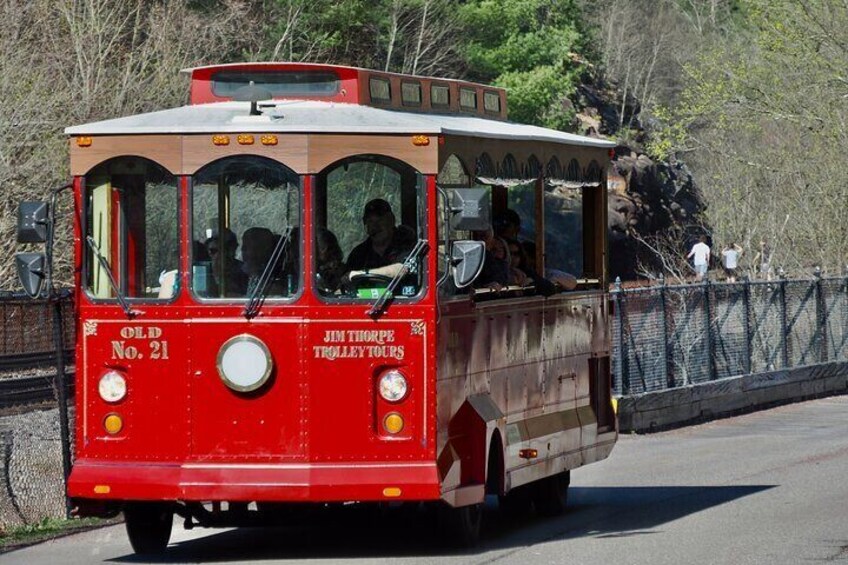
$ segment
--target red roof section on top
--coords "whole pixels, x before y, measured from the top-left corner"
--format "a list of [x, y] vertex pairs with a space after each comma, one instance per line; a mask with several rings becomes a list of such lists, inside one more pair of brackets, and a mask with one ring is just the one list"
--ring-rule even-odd
[[193, 105], [233, 100], [235, 90], [253, 80], [258, 87], [268, 89], [273, 99], [315, 100], [371, 106], [394, 110], [427, 113], [477, 115], [491, 119], [503, 120], [507, 118], [506, 93], [504, 89], [459, 80], [398, 74], [338, 65], [278, 62], [253, 62], [214, 65], [185, 69], [181, 72], [190, 74], [191, 80], [189, 103]]

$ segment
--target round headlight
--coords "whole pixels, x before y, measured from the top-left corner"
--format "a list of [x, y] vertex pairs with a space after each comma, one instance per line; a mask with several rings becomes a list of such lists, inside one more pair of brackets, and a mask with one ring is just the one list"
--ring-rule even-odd
[[269, 378], [272, 370], [273, 364], [270, 352], [266, 345], [256, 337], [247, 334], [243, 334], [230, 339], [222, 345], [218, 353], [217, 366], [220, 377], [229, 388], [239, 392], [249, 392], [260, 388]]
[[115, 371], [109, 371], [101, 377], [98, 388], [101, 398], [106, 402], [113, 403], [118, 402], [125, 398], [127, 391], [126, 380], [121, 374]]
[[401, 400], [406, 396], [408, 389], [408, 384], [406, 379], [399, 371], [393, 370], [383, 375], [379, 382], [379, 392], [382, 398], [389, 402], [396, 402]]

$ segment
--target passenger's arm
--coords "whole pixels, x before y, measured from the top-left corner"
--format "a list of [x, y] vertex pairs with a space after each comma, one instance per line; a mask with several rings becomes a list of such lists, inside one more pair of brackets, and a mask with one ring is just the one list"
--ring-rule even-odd
[[348, 278], [352, 280], [363, 275], [372, 274], [392, 278], [398, 274], [403, 267], [403, 263], [394, 263], [386, 266], [363, 270], [351, 270], [348, 275]]

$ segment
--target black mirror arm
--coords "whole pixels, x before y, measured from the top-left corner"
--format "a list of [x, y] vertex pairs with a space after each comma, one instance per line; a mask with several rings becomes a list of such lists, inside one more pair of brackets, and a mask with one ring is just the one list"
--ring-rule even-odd
[[[451, 211], [450, 207], [449, 196], [445, 190], [437, 186], [438, 195], [442, 200], [443, 204], [445, 228], [444, 251], [443, 256], [444, 254], [445, 265], [451, 265], [451, 261], [449, 249], [450, 243], [450, 225]], [[436, 286], [439, 287], [447, 281], [450, 275], [450, 268], [446, 268], [444, 273], [441, 278], [437, 281]]]
[[73, 187], [73, 183], [67, 183], [51, 190], [51, 201], [48, 213], [47, 226], [46, 259], [46, 268], [45, 279], [47, 291], [51, 297], [55, 294], [53, 275], [53, 254], [54, 234], [56, 202], [59, 194], [64, 191]]

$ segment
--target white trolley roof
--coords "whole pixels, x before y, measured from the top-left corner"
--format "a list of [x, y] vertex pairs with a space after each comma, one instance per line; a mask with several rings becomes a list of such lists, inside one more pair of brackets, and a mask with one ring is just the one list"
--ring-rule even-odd
[[449, 135], [521, 141], [542, 141], [581, 146], [604, 148], [614, 147], [615, 142], [567, 133], [551, 129], [469, 116], [402, 112], [360, 105], [318, 101], [274, 100], [259, 104], [263, 115], [249, 116], [250, 102], [223, 102], [193, 105], [96, 122], [66, 128], [65, 133], [72, 136], [163, 134], [270, 133], [397, 134]]

